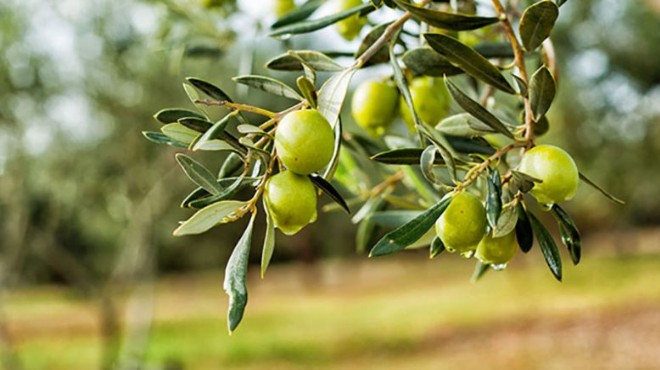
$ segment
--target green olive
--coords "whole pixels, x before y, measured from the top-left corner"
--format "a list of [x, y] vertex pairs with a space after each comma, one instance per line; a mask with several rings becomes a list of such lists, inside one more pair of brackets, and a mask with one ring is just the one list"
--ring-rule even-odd
[[334, 136], [332, 128], [326, 119], [315, 109], [293, 111], [288, 114], [279, 122], [275, 136], [275, 147], [280, 160], [289, 170], [297, 174], [306, 175], [320, 170], [327, 166], [333, 154], [334, 148]]
[[[355, 39], [359, 34], [362, 28], [366, 22], [366, 18], [362, 17], [359, 17], [359, 14], [355, 14], [336, 23], [335, 26], [338, 32], [344, 39], [349, 41]], [[334, 0], [333, 4], [335, 14], [364, 4], [361, 0]]]
[[291, 235], [295, 234], [308, 224], [315, 221], [317, 214], [317, 197], [315, 188], [310, 179], [306, 176], [296, 174], [289, 171], [283, 171], [269, 178], [265, 186], [264, 197], [269, 213], [273, 220], [275, 226], [287, 235]]
[[396, 112], [399, 96], [397, 88], [392, 84], [385, 81], [372, 80], [360, 84], [355, 90], [353, 95], [351, 107], [352, 115], [357, 124], [362, 127], [369, 133], [375, 136], [380, 135], [388, 128], [392, 121]]
[[541, 183], [536, 183], [530, 192], [540, 203], [548, 205], [558, 203], [572, 199], [577, 190], [579, 181], [579, 173], [576, 165], [571, 156], [562, 149], [555, 146], [547, 145], [539, 145], [527, 151], [522, 157], [519, 168], [519, 171], [542, 181]]
[[[443, 118], [448, 114], [451, 102], [451, 97], [442, 79], [425, 76], [413, 79], [409, 86], [414, 108], [418, 116], [423, 123], [434, 126]], [[402, 96], [400, 102], [401, 110], [401, 114], [405, 122], [412, 132], [414, 129], [414, 122], [410, 111]]]
[[479, 242], [475, 255], [482, 263], [494, 265], [502, 265], [508, 263], [514, 255], [517, 249], [517, 245], [515, 231], [513, 231], [506, 235], [498, 238], [487, 235]]
[[294, 0], [274, 0], [273, 6], [273, 10], [274, 12], [276, 17], [279, 18], [285, 15], [295, 9], [296, 7]]
[[462, 192], [454, 196], [444, 213], [440, 216], [436, 222], [436, 232], [448, 251], [456, 251], [460, 253], [468, 253], [475, 250], [479, 242], [483, 237], [486, 231], [486, 215], [485, 210], [480, 200], [475, 196], [466, 192]]

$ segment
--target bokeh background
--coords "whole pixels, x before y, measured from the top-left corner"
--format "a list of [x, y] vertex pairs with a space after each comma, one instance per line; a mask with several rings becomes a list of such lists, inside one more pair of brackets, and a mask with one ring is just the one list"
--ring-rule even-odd
[[[226, 297], [221, 287], [226, 259], [243, 229], [238, 225], [221, 226], [202, 236], [173, 238], [170, 231], [191, 213], [178, 207], [180, 199], [193, 188], [174, 162], [174, 150], [144, 141], [140, 131], [158, 129], [152, 113], [164, 107], [190, 106], [180, 83], [189, 75], [213, 81], [238, 99], [276, 109], [285, 107], [287, 102], [235, 87], [230, 77], [248, 73], [264, 73], [263, 62], [289, 48], [352, 49], [329, 30], [290, 40], [270, 40], [263, 35], [274, 17], [260, 1], [240, 1], [240, 13], [204, 9], [198, 1], [80, 0], [3, 0], [0, 4], [0, 364], [5, 369], [107, 369], [440, 368], [653, 368], [660, 365], [660, 186], [660, 1], [570, 0], [563, 6], [554, 38], [561, 70], [560, 95], [550, 114], [551, 130], [542, 141], [562, 145], [573, 155], [582, 171], [627, 203], [618, 206], [585, 185], [567, 206], [583, 233], [584, 257], [580, 267], [566, 266], [564, 283], [554, 282], [538, 250], [520, 257], [504, 272], [490, 273], [476, 285], [470, 282], [473, 264], [451, 255], [430, 261], [425, 250], [374, 260], [355, 252], [355, 227], [343, 213], [328, 213], [294, 238], [278, 237], [274, 263], [263, 281], [258, 275], [259, 248], [253, 248], [254, 265], [249, 276], [250, 301], [243, 324], [230, 338], [225, 327]], [[292, 81], [296, 76], [277, 74]]]

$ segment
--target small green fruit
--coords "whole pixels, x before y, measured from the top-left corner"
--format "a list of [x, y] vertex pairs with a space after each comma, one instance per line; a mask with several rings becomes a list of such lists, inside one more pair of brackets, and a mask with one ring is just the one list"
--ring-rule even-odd
[[314, 222], [317, 216], [317, 197], [315, 188], [310, 179], [306, 176], [298, 175], [289, 171], [284, 171], [273, 176], [266, 182], [264, 193], [264, 197], [269, 213], [273, 220], [275, 226], [287, 235], [294, 235], [309, 223]]
[[498, 238], [487, 235], [479, 242], [476, 252], [476, 256], [483, 264], [500, 265], [508, 263], [514, 255], [517, 249], [517, 245], [515, 231], [513, 231], [506, 235]]
[[352, 115], [357, 124], [367, 130], [370, 134], [379, 135], [383, 133], [391, 123], [396, 113], [399, 95], [396, 87], [386, 81], [367, 81], [359, 85], [354, 92], [351, 107]]
[[[355, 39], [359, 34], [362, 28], [366, 22], [366, 18], [362, 17], [359, 17], [359, 14], [355, 14], [336, 23], [335, 26], [338, 32], [344, 39], [349, 41]], [[336, 14], [364, 4], [361, 0], [334, 0], [334, 11]]]
[[279, 122], [275, 136], [275, 147], [280, 160], [289, 170], [297, 174], [306, 175], [322, 169], [327, 166], [333, 154], [334, 148], [334, 134], [327, 120], [315, 109], [299, 110], [288, 114]]
[[527, 151], [522, 157], [518, 171], [543, 181], [540, 183], [536, 183], [530, 192], [541, 204], [553, 204], [572, 199], [577, 190], [579, 181], [579, 175], [577, 167], [571, 156], [562, 149], [555, 146], [547, 145], [539, 145]]
[[440, 216], [436, 222], [436, 232], [438, 236], [449, 251], [456, 251], [460, 253], [468, 253], [475, 250], [479, 242], [484, 236], [486, 229], [486, 215], [485, 210], [480, 200], [475, 196], [466, 192], [462, 192], [454, 196], [444, 213]]
[[285, 15], [295, 9], [296, 7], [294, 0], [274, 0], [273, 6], [273, 10], [277, 18], [279, 18]]
[[[413, 79], [409, 86], [414, 108], [418, 116], [422, 122], [428, 125], [434, 126], [443, 118], [448, 114], [451, 102], [451, 97], [445, 85], [441, 79], [425, 76]], [[414, 129], [414, 122], [410, 110], [402, 97], [400, 101], [401, 110], [401, 114], [405, 122], [412, 132]]]

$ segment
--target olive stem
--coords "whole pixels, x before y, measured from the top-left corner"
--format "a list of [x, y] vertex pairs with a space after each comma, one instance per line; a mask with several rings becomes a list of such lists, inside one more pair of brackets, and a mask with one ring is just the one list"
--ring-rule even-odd
[[[512, 47], [514, 55], [514, 60], [519, 72], [521, 79], [528, 85], [529, 81], [524, 58], [524, 51], [516, 35], [508, 15], [500, 0], [492, 0], [493, 5], [500, 20], [508, 37]], [[533, 113], [531, 108], [531, 104], [527, 96], [522, 96], [525, 110], [525, 135], [526, 147], [529, 147], [533, 145], [534, 137], [533, 124], [534, 126]]]
[[473, 182], [494, 162], [499, 159], [507, 153], [513, 149], [527, 146], [527, 143], [522, 141], [517, 141], [500, 148], [483, 162], [476, 166], [471, 169], [466, 175], [463, 181], [457, 184], [458, 185], [454, 188], [454, 192], [458, 192], [470, 185]]
[[274, 118], [278, 117], [278, 113], [272, 112], [268, 110], [250, 105], [245, 104], [237, 103], [221, 100], [202, 99], [198, 99], [194, 102], [210, 106], [220, 106], [228, 108], [234, 110], [253, 113], [264, 116], [270, 118]]

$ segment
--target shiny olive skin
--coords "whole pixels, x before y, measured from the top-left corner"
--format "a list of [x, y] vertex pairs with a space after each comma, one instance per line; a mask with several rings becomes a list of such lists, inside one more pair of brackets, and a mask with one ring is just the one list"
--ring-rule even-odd
[[451, 252], [455, 251], [461, 253], [471, 252], [475, 250], [480, 240], [484, 237], [486, 230], [486, 213], [484, 207], [481, 202], [476, 196], [464, 191], [454, 196], [447, 208], [436, 222], [436, 233], [443, 243], [446, 249]]
[[539, 183], [536, 183], [530, 192], [539, 202], [546, 205], [564, 202], [573, 198], [577, 190], [579, 182], [579, 174], [577, 166], [571, 156], [561, 148], [550, 145], [539, 145], [525, 152], [521, 159], [518, 171], [543, 181]]
[[398, 89], [392, 83], [385, 81], [372, 80], [361, 83], [355, 90], [353, 94], [351, 108], [352, 115], [356, 123], [373, 136], [382, 135], [392, 122], [397, 110], [399, 97]]
[[334, 149], [334, 133], [327, 120], [315, 108], [314, 109], [300, 110], [289, 113], [279, 122], [275, 136], [275, 147], [280, 160], [289, 170], [297, 174], [306, 175], [321, 170], [327, 166], [332, 157]]
[[277, 174], [268, 179], [264, 191], [264, 197], [268, 211], [273, 220], [275, 226], [283, 233], [287, 235], [294, 235], [307, 225], [316, 220], [317, 214], [317, 199], [316, 190], [310, 179], [306, 176], [296, 174], [289, 171], [285, 171]]

